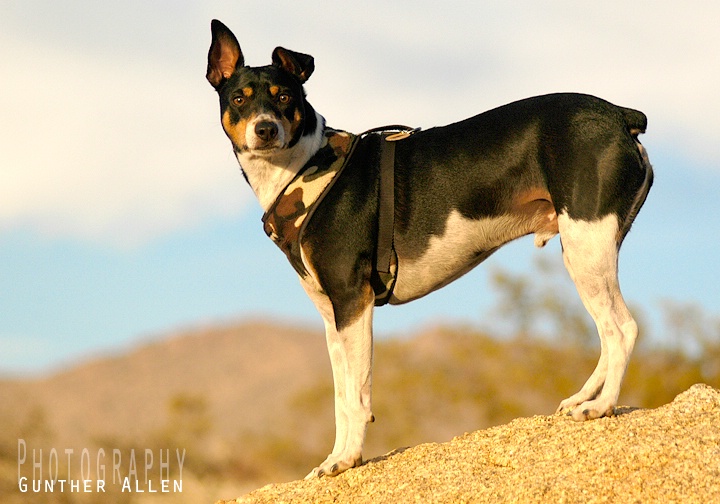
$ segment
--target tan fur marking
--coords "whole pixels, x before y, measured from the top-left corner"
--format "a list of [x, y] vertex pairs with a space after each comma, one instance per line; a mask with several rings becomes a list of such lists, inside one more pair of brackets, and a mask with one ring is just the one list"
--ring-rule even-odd
[[231, 122], [229, 110], [223, 114], [222, 121], [223, 129], [235, 147], [241, 148], [247, 145], [246, 136], [245, 138], [246, 132], [247, 120], [242, 120], [234, 124]]
[[321, 286], [318, 275], [310, 259], [312, 255], [312, 249], [308, 244], [300, 243], [300, 251], [301, 259], [305, 267], [309, 274], [310, 275], [303, 280], [310, 286], [311, 286], [319, 293], [325, 294], [325, 293]]
[[513, 206], [521, 205], [527, 202], [538, 200], [547, 200], [549, 203], [551, 200], [551, 196], [547, 189], [538, 187], [535, 187], [522, 191], [516, 194], [513, 199]]
[[557, 233], [557, 216], [553, 206], [551, 197], [548, 191], [542, 188], [533, 188], [528, 190], [520, 192], [515, 196], [511, 205], [510, 212], [516, 214], [516, 213], [529, 215], [540, 214], [545, 217], [547, 221], [554, 222], [554, 229]]
[[285, 138], [289, 141], [294, 136], [295, 132], [296, 125], [294, 122], [292, 123], [286, 118], [282, 116], [281, 123], [285, 133]]
[[278, 86], [272, 85], [274, 86], [270, 86], [269, 91], [272, 96], [276, 96], [279, 93], [280, 89]]
[[244, 87], [243, 89], [242, 87], [242, 92], [245, 97], [250, 97], [252, 96], [254, 91], [253, 88], [249, 87]]
[[544, 246], [547, 241], [559, 232], [557, 218], [557, 214], [551, 200], [551, 196], [547, 190], [543, 188], [531, 188], [531, 189], [520, 192], [514, 198], [509, 211], [513, 214], [525, 216], [531, 219], [531, 226], [532, 232], [536, 234], [536, 238], [535, 242], [538, 247]]

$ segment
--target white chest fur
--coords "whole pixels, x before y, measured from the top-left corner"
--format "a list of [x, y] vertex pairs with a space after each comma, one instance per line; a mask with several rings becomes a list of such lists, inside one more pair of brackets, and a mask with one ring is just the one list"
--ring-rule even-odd
[[246, 150], [236, 153], [236, 157], [252, 188], [263, 210], [267, 211], [277, 198], [280, 193], [292, 180], [299, 171], [319, 148], [322, 142], [325, 121], [323, 117], [316, 113], [317, 127], [312, 135], [303, 136], [298, 143], [291, 148], [280, 148], [267, 155], [261, 151]]

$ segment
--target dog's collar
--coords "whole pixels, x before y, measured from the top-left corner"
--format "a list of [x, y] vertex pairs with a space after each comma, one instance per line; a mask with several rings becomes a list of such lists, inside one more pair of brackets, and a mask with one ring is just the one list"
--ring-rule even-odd
[[323, 139], [319, 149], [278, 196], [262, 218], [265, 232], [286, 255], [296, 271], [303, 277], [308, 275], [300, 254], [300, 238], [305, 227], [315, 209], [330, 189], [352, 154], [359, 137], [348, 132], [326, 128], [323, 134]]

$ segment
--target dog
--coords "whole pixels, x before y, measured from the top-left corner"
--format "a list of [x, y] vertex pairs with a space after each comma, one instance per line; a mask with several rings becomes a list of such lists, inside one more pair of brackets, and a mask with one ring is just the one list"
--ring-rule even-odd
[[219, 94], [221, 122], [245, 177], [265, 211], [265, 231], [287, 255], [304, 288], [323, 318], [334, 380], [336, 433], [333, 451], [308, 477], [333, 476], [361, 464], [367, 423], [375, 421], [371, 410], [372, 322], [375, 304], [401, 304], [422, 297], [463, 275], [508, 242], [532, 233], [539, 248], [559, 233], [564, 263], [586, 308], [596, 323], [602, 347], [598, 365], [578, 393], [562, 401], [558, 409], [578, 421], [613, 415], [638, 328], [620, 293], [617, 273], [618, 251], [653, 183], [653, 169], [637, 135], [646, 131], [647, 118], [642, 112], [617, 106], [593, 96], [570, 93], [545, 95], [521, 100], [446, 126], [415, 132], [391, 126], [391, 133], [371, 132], [358, 136], [329, 127], [307, 100], [303, 85], [314, 71], [314, 57], [277, 46], [269, 66], [248, 67], [235, 35], [221, 22], [213, 20], [206, 78]]

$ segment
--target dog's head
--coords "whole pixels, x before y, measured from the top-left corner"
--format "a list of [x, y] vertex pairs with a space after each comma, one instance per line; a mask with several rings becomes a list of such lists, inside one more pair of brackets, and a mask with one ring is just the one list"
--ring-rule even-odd
[[223, 129], [232, 142], [236, 152], [258, 156], [271, 156], [279, 150], [293, 147], [303, 135], [313, 133], [317, 126], [316, 114], [305, 100], [305, 94], [302, 86], [314, 71], [314, 61], [312, 56], [277, 47], [273, 52], [271, 65], [260, 67], [249, 67], [244, 65], [244, 58], [237, 40], [233, 33], [220, 21], [212, 20], [212, 42], [208, 55], [207, 78], [219, 94]]

